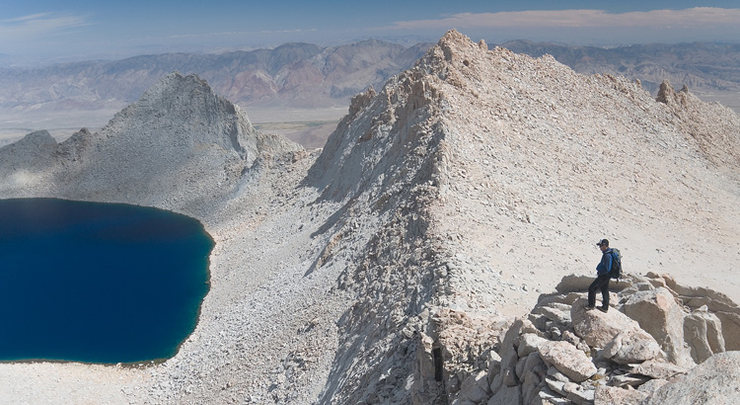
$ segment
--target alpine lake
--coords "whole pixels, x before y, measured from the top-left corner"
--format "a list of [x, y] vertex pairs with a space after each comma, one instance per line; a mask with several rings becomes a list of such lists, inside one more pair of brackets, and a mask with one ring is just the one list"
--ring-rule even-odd
[[35, 198], [0, 200], [0, 362], [45, 360], [102, 363], [130, 363], [160, 360], [174, 356], [180, 345], [195, 329], [202, 301], [209, 289], [208, 261], [214, 242], [196, 219], [159, 209], [129, 205]]

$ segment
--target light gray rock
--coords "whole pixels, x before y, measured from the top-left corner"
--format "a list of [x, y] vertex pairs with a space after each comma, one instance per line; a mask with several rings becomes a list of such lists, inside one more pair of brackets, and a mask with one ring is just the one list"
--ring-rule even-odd
[[665, 404], [678, 405], [695, 405], [699, 404], [714, 405], [732, 405], [740, 403], [740, 352], [736, 351], [717, 353], [695, 367], [684, 376], [680, 376], [673, 381], [664, 385], [652, 394], [645, 403], [649, 405]]
[[610, 386], [600, 385], [596, 387], [594, 395], [594, 405], [633, 405], [641, 403], [648, 395], [644, 393], [633, 389], [626, 389]]
[[611, 310], [606, 313], [596, 310], [586, 311], [585, 306], [588, 302], [584, 299], [579, 299], [572, 306], [571, 313], [572, 325], [576, 334], [586, 342], [591, 348], [603, 348], [615, 338], [616, 336], [624, 331], [635, 331], [640, 330], [639, 324], [622, 313], [615, 310]]
[[468, 400], [477, 403], [489, 398], [490, 394], [490, 390], [487, 381], [487, 377], [488, 375], [486, 371], [480, 371], [471, 375], [463, 381], [460, 391], [458, 395], [458, 399], [463, 400]]
[[565, 382], [570, 381], [570, 379], [566, 376], [557, 370], [554, 366], [550, 366], [547, 371], [547, 376], [552, 378], [553, 379], [558, 381]]
[[530, 403], [536, 396], [543, 384], [546, 375], [547, 367], [537, 353], [531, 353], [528, 357], [527, 363], [525, 367], [526, 371], [523, 377], [522, 390], [523, 399], [524, 403]]
[[660, 348], [651, 335], [641, 330], [628, 330], [619, 334], [603, 349], [603, 356], [612, 360], [620, 364], [637, 363], [652, 359], [659, 355], [661, 352]]
[[492, 383], [494, 377], [500, 373], [501, 367], [501, 363], [502, 359], [498, 353], [491, 349], [488, 355], [489, 356], [488, 363], [488, 373], [489, 383]]
[[562, 304], [549, 304], [553, 306], [540, 306], [534, 309], [532, 313], [539, 314], [552, 321], [558, 323], [562, 325], [570, 324], [571, 321], [569, 312], [570, 310], [570, 305]]
[[487, 405], [510, 405], [521, 404], [522, 400], [521, 390], [521, 386], [506, 386], [501, 389], [497, 392], [488, 400]]
[[656, 391], [661, 387], [669, 382], [668, 380], [658, 378], [654, 378], [642, 384], [638, 387], [638, 391], [645, 393], [649, 395]]
[[722, 333], [725, 343], [725, 347], [727, 351], [736, 351], [740, 350], [740, 314], [733, 312], [716, 311], [715, 315], [720, 319], [722, 327]]
[[570, 343], [562, 341], [554, 342], [550, 341], [540, 345], [538, 349], [541, 357], [546, 363], [555, 367], [559, 371], [574, 381], [581, 382], [589, 378], [595, 374], [597, 370], [593, 363], [585, 354]]
[[538, 346], [543, 343], [547, 341], [547, 340], [534, 334], [526, 333], [520, 336], [519, 345], [517, 351], [520, 358], [526, 357], [531, 353], [537, 351]]
[[722, 333], [721, 322], [717, 316], [707, 311], [705, 306], [703, 306], [704, 310], [699, 309], [686, 316], [683, 323], [684, 339], [690, 349], [691, 356], [697, 363], [701, 363], [713, 354], [725, 351], [725, 342]]
[[568, 342], [576, 346], [580, 343], [581, 343], [581, 339], [572, 332], [569, 330], [567, 330], [563, 332], [561, 336], [563, 340]]
[[669, 360], [681, 366], [687, 367], [693, 364], [688, 350], [684, 344], [684, 313], [671, 292], [667, 288], [659, 287], [658, 288], [633, 294], [622, 307], [625, 314], [638, 322], [641, 328], [650, 334], [665, 352]]
[[571, 401], [570, 401], [559, 394], [549, 389], [549, 387], [545, 386], [538, 392], [537, 397], [533, 398], [531, 404], [536, 405], [571, 405]]
[[566, 398], [572, 401], [578, 405], [583, 405], [592, 404], [594, 400], [594, 396], [595, 392], [594, 389], [583, 389], [580, 385], [572, 383], [566, 383], [563, 388], [566, 393]]
[[[564, 277], [561, 280], [555, 288], [558, 293], [565, 295], [574, 292], [586, 292], [591, 283], [593, 282], [595, 277], [591, 276], [577, 275], [572, 274]], [[610, 282], [610, 291], [620, 291], [629, 285], [628, 281], [625, 279], [620, 281], [612, 280]]]
[[668, 275], [659, 276], [664, 279], [665, 283], [672, 291], [676, 292], [685, 304], [693, 309], [697, 309], [706, 305], [709, 311], [714, 314], [720, 319], [722, 327], [722, 334], [725, 341], [726, 350], [731, 351], [740, 350], [740, 309], [737, 304], [724, 294], [707, 288], [699, 287], [682, 286], [676, 282], [673, 278]]
[[640, 374], [656, 379], [669, 379], [677, 375], [686, 373], [688, 370], [665, 361], [655, 360], [649, 360], [635, 366], [631, 370], [633, 373]]
[[555, 380], [548, 378], [546, 378], [546, 384], [550, 390], [551, 389], [554, 392], [563, 396], [567, 395], [564, 389], [565, 384], [570, 381], [565, 381]]

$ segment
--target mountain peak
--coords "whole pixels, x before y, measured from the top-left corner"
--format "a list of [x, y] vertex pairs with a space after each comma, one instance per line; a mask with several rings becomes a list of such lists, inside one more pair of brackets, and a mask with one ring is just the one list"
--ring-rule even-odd
[[[272, 155], [298, 150], [295, 145], [277, 136], [259, 134], [237, 106], [214, 93], [206, 82], [195, 75], [184, 75], [176, 72], [167, 75], [145, 92], [139, 100], [120, 111], [100, 132], [92, 134], [84, 128], [59, 145], [46, 131], [30, 134], [18, 143], [10, 145], [7, 154], [20, 156], [8, 164], [0, 165], [0, 175], [6, 170], [12, 172], [25, 167], [40, 168], [58, 179], [49, 183], [63, 184], [69, 194], [79, 198], [121, 201], [132, 201], [149, 204], [169, 204], [177, 200], [183, 201], [195, 195], [216, 195], [229, 192], [244, 172], [253, 167], [261, 154]], [[29, 164], [23, 163], [30, 158], [36, 159]], [[24, 153], [11, 153], [20, 148]]]
[[141, 134], [149, 132], [152, 137], [162, 138], [170, 135], [179, 138], [180, 143], [199, 144], [217, 144], [226, 150], [234, 150], [251, 165], [257, 155], [255, 140], [255, 131], [246, 114], [231, 102], [215, 94], [207, 82], [194, 74], [184, 75], [174, 72], [165, 76], [157, 83], [147, 90], [139, 100], [118, 113], [104, 129], [103, 133], [119, 133], [121, 128], [127, 128]]
[[477, 44], [473, 42], [470, 38], [459, 32], [453, 29], [445, 34], [438, 42], [437, 46], [443, 51], [445, 60], [452, 61], [453, 57], [464, 58], [469, 55], [473, 55], [478, 54], [482, 51], [487, 51], [488, 49], [487, 44], [482, 40]]

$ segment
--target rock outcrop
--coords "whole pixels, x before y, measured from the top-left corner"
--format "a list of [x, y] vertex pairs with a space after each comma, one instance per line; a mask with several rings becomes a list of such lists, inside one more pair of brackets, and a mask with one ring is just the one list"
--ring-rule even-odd
[[[727, 402], [740, 397], [737, 387], [737, 370], [732, 368], [738, 357], [736, 352], [725, 353], [716, 343], [722, 340], [720, 324], [715, 325], [713, 342], [718, 350], [699, 360], [701, 367], [674, 354], [679, 347], [687, 353], [686, 346], [692, 337], [680, 342], [664, 339], [661, 347], [654, 338], [683, 337], [684, 324], [696, 325], [695, 312], [686, 310], [679, 293], [666, 286], [667, 281], [680, 289], [669, 277], [652, 274], [648, 276], [627, 276], [616, 289], [617, 304], [606, 313], [594, 310], [586, 311], [584, 294], [570, 292], [542, 295], [539, 303], [528, 316], [513, 323], [497, 351], [501, 360], [495, 368], [472, 370], [463, 387], [483, 379], [479, 371], [488, 370], [488, 379], [491, 383], [489, 396], [479, 400], [482, 391], [461, 390], [453, 396], [453, 403], [469, 403], [507, 404], [512, 397], [523, 404], [558, 403], [596, 404], [635, 403], [646, 400], [650, 403], [670, 403], [681, 396], [680, 403], [710, 403], [719, 398]], [[668, 304], [651, 307], [643, 312], [635, 311], [635, 302], [642, 302], [645, 297], [659, 297], [667, 302], [678, 302], [676, 306]], [[563, 310], [562, 305], [571, 306], [571, 320], [561, 316], [553, 317], [550, 313]], [[740, 307], [728, 303], [727, 312], [738, 313]], [[710, 375], [718, 380], [708, 384], [699, 382]], [[704, 306], [705, 319], [717, 320]], [[665, 323], [669, 317], [676, 317], [676, 322]], [[565, 277], [563, 283], [571, 282], [572, 277]]]
[[740, 402], [740, 389], [738, 385], [740, 378], [740, 352], [734, 351], [714, 355], [684, 375], [677, 377], [670, 383], [665, 384], [656, 390], [644, 403], [648, 405], [667, 404], [675, 405], [714, 404], [734, 404]]

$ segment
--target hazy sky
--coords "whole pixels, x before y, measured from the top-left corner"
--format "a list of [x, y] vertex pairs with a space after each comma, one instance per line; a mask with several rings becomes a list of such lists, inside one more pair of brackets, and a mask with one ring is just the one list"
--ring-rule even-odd
[[94, 58], [118, 58], [137, 54], [182, 51], [213, 51], [275, 46], [290, 41], [335, 44], [369, 38], [411, 42], [434, 41], [450, 28], [455, 28], [477, 40], [483, 38], [492, 43], [515, 39], [545, 40], [567, 43], [613, 45], [636, 43], [706, 41], [740, 42], [740, 0], [700, 1], [677, 0], [667, 1], [546, 1], [524, 0], [511, 1], [399, 0], [354, 1], [206, 0], [130, 0], [124, 1], [84, 0], [0, 0], [0, 60], [24, 61], [79, 60]]

